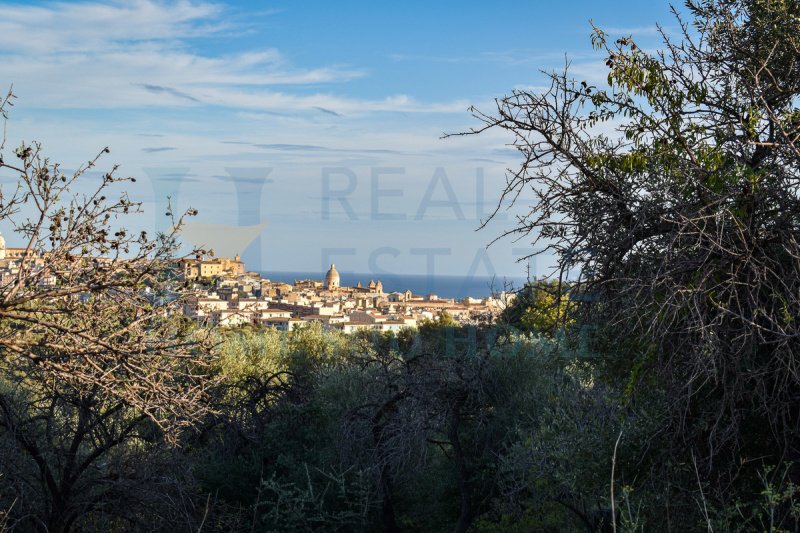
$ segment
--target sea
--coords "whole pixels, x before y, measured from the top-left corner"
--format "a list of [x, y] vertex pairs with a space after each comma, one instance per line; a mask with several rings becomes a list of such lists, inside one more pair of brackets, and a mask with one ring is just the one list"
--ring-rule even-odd
[[[413, 294], [424, 296], [434, 294], [441, 298], [461, 299], [466, 297], [483, 298], [502, 291], [518, 290], [525, 284], [525, 277], [479, 276], [468, 277], [460, 276], [432, 275], [417, 274], [359, 273], [340, 272], [340, 285], [345, 286], [355, 286], [360, 281], [365, 288], [371, 280], [382, 281], [384, 293], [411, 290]], [[263, 271], [259, 273], [263, 278], [278, 282], [293, 283], [297, 280], [304, 280], [309, 279], [320, 280], [324, 279], [324, 273], [316, 272], [287, 272]]]

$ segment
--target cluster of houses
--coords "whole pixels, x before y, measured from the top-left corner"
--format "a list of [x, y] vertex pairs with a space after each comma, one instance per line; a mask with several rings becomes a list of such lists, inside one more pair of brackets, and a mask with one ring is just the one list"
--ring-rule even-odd
[[271, 281], [246, 270], [238, 256], [234, 260], [216, 259], [212, 275], [202, 275], [213, 270], [202, 265], [203, 260], [184, 260], [183, 271], [187, 280], [195, 282], [196, 293], [184, 305], [184, 314], [202, 324], [221, 326], [238, 326], [250, 324], [286, 331], [316, 323], [348, 333], [363, 330], [382, 332], [397, 332], [405, 328], [415, 328], [420, 321], [435, 318], [446, 312], [455, 320], [465, 324], [491, 319], [506, 306], [514, 294], [504, 293], [481, 299], [469, 298], [458, 300], [440, 298], [435, 295], [420, 296], [409, 292], [385, 292], [380, 280], [349, 287], [340, 285], [340, 275], [333, 264], [322, 280], [297, 280], [292, 284]]
[[[380, 332], [398, 332], [405, 328], [416, 328], [420, 321], [434, 319], [447, 312], [455, 321], [466, 324], [490, 320], [506, 307], [515, 294], [503, 293], [485, 298], [444, 299], [432, 294], [421, 296], [407, 290], [403, 292], [385, 292], [381, 280], [372, 280], [363, 285], [359, 282], [353, 287], [341, 286], [339, 273], [333, 264], [322, 280], [296, 280], [293, 284], [271, 281], [254, 272], [248, 272], [240, 257], [181, 260], [180, 267], [184, 279], [191, 283], [193, 294], [185, 300], [183, 313], [200, 324], [219, 326], [238, 326], [249, 324], [286, 331], [316, 323], [348, 333], [364, 330]], [[44, 258], [23, 248], [6, 248], [4, 239], [0, 233], [0, 284], [12, 283], [24, 262], [36, 273]], [[41, 270], [41, 275], [35, 276], [37, 285], [45, 286], [57, 284], [54, 274]]]
[[54, 286], [57, 282], [55, 274], [51, 272], [46, 272], [41, 269], [45, 259], [30, 249], [26, 248], [8, 248], [4, 237], [0, 233], [0, 286], [7, 286], [15, 281], [24, 262], [28, 271], [33, 273], [27, 275], [27, 279], [34, 282], [36, 286], [43, 287], [49, 287]]

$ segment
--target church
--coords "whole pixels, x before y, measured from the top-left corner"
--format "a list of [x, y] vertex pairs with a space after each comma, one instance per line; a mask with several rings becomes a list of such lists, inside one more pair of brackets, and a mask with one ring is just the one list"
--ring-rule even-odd
[[[363, 287], [360, 280], [355, 287], [346, 287], [346, 292], [354, 293], [377, 294], [383, 294], [383, 286], [381, 280], [370, 280], [370, 281], [367, 287]], [[331, 265], [325, 276], [323, 287], [327, 290], [331, 291], [335, 291], [342, 289], [341, 284], [341, 277], [334, 264]]]

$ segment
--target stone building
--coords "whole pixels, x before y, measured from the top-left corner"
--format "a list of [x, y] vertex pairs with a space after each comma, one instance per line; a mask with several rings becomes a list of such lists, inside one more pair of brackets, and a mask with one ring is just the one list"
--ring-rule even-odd
[[340, 287], [340, 274], [336, 269], [333, 263], [330, 268], [326, 274], [324, 287], [329, 290], [336, 289]]
[[184, 271], [184, 275], [186, 279], [193, 280], [204, 278], [213, 278], [224, 274], [241, 275], [245, 273], [245, 265], [237, 254], [234, 259], [222, 258], [209, 259], [205, 260], [199, 259], [186, 259], [182, 260]]

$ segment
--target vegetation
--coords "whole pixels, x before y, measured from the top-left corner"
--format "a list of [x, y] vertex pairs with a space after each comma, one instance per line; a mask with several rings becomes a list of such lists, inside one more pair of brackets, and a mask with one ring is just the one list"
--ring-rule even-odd
[[[13, 223], [29, 244], [17, 274], [0, 285], [0, 528], [19, 531], [580, 531], [799, 531], [800, 380], [798, 376], [800, 288], [800, 3], [788, 0], [705, 0], [686, 3], [690, 17], [678, 42], [664, 35], [663, 52], [645, 53], [629, 36], [613, 40], [596, 28], [592, 43], [607, 56], [608, 88], [598, 88], [555, 72], [544, 95], [519, 90], [498, 101], [493, 113], [474, 112], [483, 125], [468, 134], [499, 128], [510, 133], [525, 162], [509, 179], [505, 199], [535, 197], [530, 213], [507, 233], [526, 236], [556, 254], [558, 275], [526, 285], [496, 324], [461, 327], [448, 314], [397, 334], [346, 334], [311, 327], [284, 333], [252, 327], [203, 330], [177, 316], [182, 294], [169, 273], [181, 219], [174, 220], [174, 233], [153, 238], [122, 229], [123, 216], [137, 208], [123, 193], [116, 202], [105, 199], [121, 180], [106, 172], [91, 195], [75, 195], [76, 183], [98, 160], [67, 176], [33, 146], [21, 146], [0, 168], [18, 178], [16, 190], [1, 189], [0, 220]], [[12, 95], [0, 102], [5, 118]]]
[[[499, 101], [495, 113], [475, 113], [484, 126], [469, 133], [499, 128], [510, 133], [525, 163], [510, 177], [504, 196], [513, 202], [524, 189], [535, 193], [530, 214], [508, 233], [528, 235], [558, 257], [559, 283], [569, 272], [577, 274], [570, 282], [576, 297], [573, 312], [584, 323], [600, 326], [608, 351], [616, 360], [597, 378], [626, 383], [624, 402], [631, 406], [658, 404], [652, 393], [657, 389], [662, 406], [657, 437], [671, 441], [668, 446], [651, 448], [641, 459], [638, 477], [651, 479], [671, 509], [683, 514], [696, 503], [681, 496], [694, 483], [701, 496], [704, 511], [736, 507], [741, 494], [754, 490], [766, 469], [771, 484], [788, 468], [788, 479], [797, 480], [794, 464], [800, 453], [797, 320], [800, 304], [798, 140], [800, 136], [800, 3], [789, 1], [755, 0], [707, 0], [686, 2], [692, 24], [679, 20], [683, 34], [677, 42], [664, 35], [663, 51], [653, 54], [640, 49], [629, 36], [611, 41], [601, 29], [594, 28], [593, 45], [607, 56], [608, 88], [598, 88], [571, 78], [568, 72], [552, 74], [550, 89], [541, 95], [519, 90]], [[598, 133], [611, 125], [614, 134]], [[795, 512], [783, 505], [784, 517]]]

